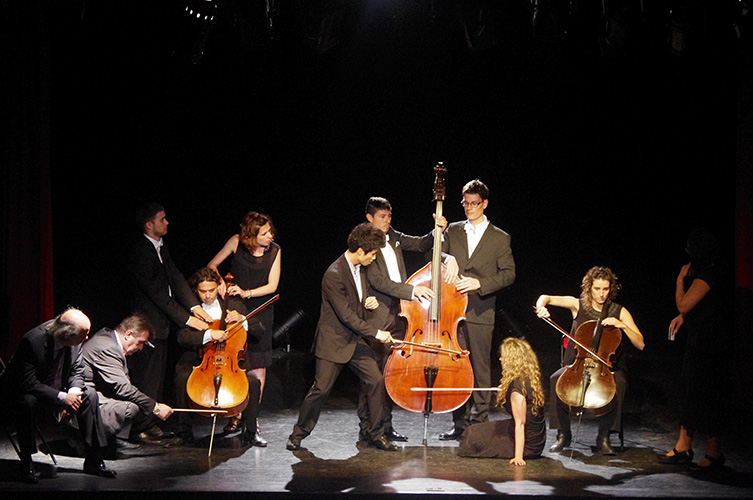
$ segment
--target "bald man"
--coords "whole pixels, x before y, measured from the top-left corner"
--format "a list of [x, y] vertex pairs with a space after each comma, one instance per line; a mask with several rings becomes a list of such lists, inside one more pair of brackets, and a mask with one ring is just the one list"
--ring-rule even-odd
[[78, 309], [68, 309], [57, 317], [38, 326], [24, 335], [0, 382], [0, 395], [15, 422], [21, 458], [21, 480], [35, 484], [39, 479], [31, 457], [37, 450], [34, 432], [37, 416], [42, 414], [40, 410], [47, 410], [59, 420], [77, 428], [84, 443], [85, 457], [83, 469], [85, 473], [105, 477], [115, 477], [115, 472], [107, 468], [102, 459], [103, 450], [107, 445], [107, 439], [101, 422], [96, 391], [85, 386], [81, 344], [86, 340], [91, 326], [89, 318]]

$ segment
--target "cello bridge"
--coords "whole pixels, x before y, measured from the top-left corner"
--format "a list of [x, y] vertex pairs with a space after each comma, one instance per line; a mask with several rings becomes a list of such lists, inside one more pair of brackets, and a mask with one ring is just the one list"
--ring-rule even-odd
[[430, 350], [432, 354], [436, 354], [440, 353], [438, 349], [443, 349], [443, 344], [439, 343], [422, 343], [422, 345], [428, 347]]

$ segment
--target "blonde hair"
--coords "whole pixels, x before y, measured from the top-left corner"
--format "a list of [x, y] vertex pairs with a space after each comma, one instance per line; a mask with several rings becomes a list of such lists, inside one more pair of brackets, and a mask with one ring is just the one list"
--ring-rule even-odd
[[[528, 342], [520, 338], [508, 337], [502, 343], [500, 347], [500, 359], [502, 363], [502, 377], [499, 383], [496, 402], [500, 405], [506, 403], [506, 395], [509, 385], [516, 379], [529, 379], [533, 395], [533, 404], [532, 413], [536, 415], [545, 403], [545, 399], [541, 381], [541, 373], [537, 356]], [[524, 397], [526, 389], [524, 385], [523, 390]]]

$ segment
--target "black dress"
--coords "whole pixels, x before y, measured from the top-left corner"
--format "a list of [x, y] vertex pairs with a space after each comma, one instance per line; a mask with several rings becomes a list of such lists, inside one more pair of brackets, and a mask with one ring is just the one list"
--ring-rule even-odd
[[[254, 257], [240, 241], [231, 263], [230, 271], [234, 278], [234, 283], [244, 290], [254, 289], [266, 285], [269, 280], [269, 273], [280, 249], [279, 245], [273, 242], [261, 257]], [[272, 339], [274, 315], [274, 304], [271, 304], [255, 316], [260, 323], [261, 331], [249, 331], [246, 358], [246, 364], [251, 369], [271, 366], [272, 361]], [[271, 298], [273, 294], [249, 298], [243, 301], [247, 314]]]
[[[459, 449], [459, 456], [482, 458], [515, 458], [515, 423], [514, 418], [502, 420], [489, 421], [472, 425], [464, 431]], [[538, 408], [538, 414], [533, 414], [533, 392], [528, 379], [516, 379], [508, 386], [504, 408], [512, 416], [511, 397], [513, 391], [525, 396], [526, 406], [525, 441], [523, 458], [538, 458], [543, 451], [546, 439], [546, 428], [543, 408]]]
[[686, 293], [695, 279], [703, 280], [710, 288], [708, 293], [685, 316], [684, 324], [688, 335], [682, 370], [683, 394], [681, 425], [689, 429], [713, 436], [718, 436], [724, 430], [727, 398], [730, 384], [728, 366], [730, 326], [726, 321], [726, 315], [718, 271], [714, 265], [699, 269], [692, 269], [685, 279], [684, 286]]

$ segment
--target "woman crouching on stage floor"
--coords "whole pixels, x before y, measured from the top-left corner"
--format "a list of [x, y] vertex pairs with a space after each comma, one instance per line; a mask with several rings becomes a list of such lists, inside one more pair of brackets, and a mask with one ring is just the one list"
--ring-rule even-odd
[[502, 373], [496, 400], [511, 415], [512, 419], [485, 422], [470, 426], [464, 431], [459, 449], [459, 456], [485, 458], [508, 458], [511, 465], [524, 466], [526, 458], [531, 459], [540, 457], [546, 441], [546, 426], [543, 408], [545, 401], [541, 380], [541, 372], [536, 354], [525, 340], [511, 337], [504, 340], [500, 349], [500, 358]]

